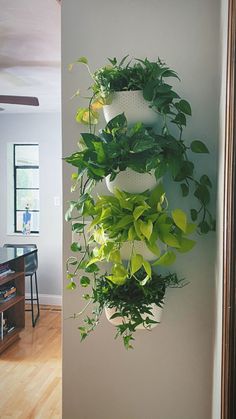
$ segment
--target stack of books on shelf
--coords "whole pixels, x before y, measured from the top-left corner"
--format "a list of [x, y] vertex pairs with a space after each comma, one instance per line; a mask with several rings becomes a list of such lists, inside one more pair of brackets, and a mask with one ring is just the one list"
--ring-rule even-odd
[[5, 336], [11, 334], [16, 328], [15, 324], [9, 321], [7, 317], [4, 317], [4, 313], [2, 311], [0, 318], [0, 340], [3, 340]]
[[9, 264], [7, 263], [3, 264], [0, 267], [0, 278], [12, 273], [14, 273], [14, 271], [10, 269]]
[[2, 286], [0, 286], [0, 304], [3, 303], [16, 296], [16, 288], [14, 284], [14, 283], [9, 283]]

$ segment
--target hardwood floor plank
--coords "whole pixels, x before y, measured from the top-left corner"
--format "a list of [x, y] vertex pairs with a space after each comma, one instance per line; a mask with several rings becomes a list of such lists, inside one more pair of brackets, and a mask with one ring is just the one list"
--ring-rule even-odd
[[61, 313], [58, 307], [56, 309], [45, 306], [41, 308], [40, 318], [37, 323], [34, 329], [31, 324], [31, 313], [26, 312], [26, 327], [21, 333], [21, 339], [14, 344], [1, 354], [0, 359], [0, 391], [1, 395], [0, 402], [0, 419], [61, 419], [61, 327]]

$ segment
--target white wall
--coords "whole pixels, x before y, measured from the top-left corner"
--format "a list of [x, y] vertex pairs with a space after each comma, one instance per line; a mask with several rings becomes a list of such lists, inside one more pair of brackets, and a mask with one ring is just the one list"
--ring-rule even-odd
[[[134, 351], [128, 352], [123, 349], [121, 342], [113, 340], [115, 330], [104, 318], [93, 335], [81, 345], [76, 321], [64, 320], [64, 334], [63, 419], [209, 419], [211, 415], [212, 390], [213, 340], [212, 328], [213, 322], [215, 247], [216, 236], [211, 233], [208, 237], [200, 238], [194, 252], [179, 259], [176, 268], [180, 275], [188, 279], [191, 283], [182, 290], [168, 291], [162, 324], [151, 333], [139, 332], [136, 338]], [[159, 56], [180, 74], [182, 82], [177, 90], [192, 103], [193, 117], [186, 132], [186, 138], [201, 138], [206, 141], [211, 153], [210, 157], [201, 157], [201, 163], [195, 159], [200, 172], [205, 169], [216, 182], [218, 131], [219, 96], [220, 81], [219, 76], [219, 19], [220, 3], [215, 0], [164, 0], [151, 0], [144, 2], [140, 0], [105, 0], [85, 2], [72, 1], [63, 3], [62, 10], [63, 126], [63, 154], [68, 155], [76, 146], [79, 130], [73, 118], [76, 106], [68, 99], [78, 87], [86, 87], [89, 80], [82, 69], [68, 74], [67, 65], [81, 55], [88, 56], [92, 69], [102, 65], [107, 57], [123, 57], [127, 52], [130, 56], [155, 59]], [[78, 292], [64, 291], [64, 317], [81, 309]], [[70, 200], [70, 169], [65, 164], [63, 178], [64, 201]], [[69, 226], [64, 224], [64, 262], [69, 254], [71, 235]]]
[[[0, 133], [0, 194], [1, 198], [0, 203], [0, 246], [7, 242], [10, 243], [36, 243], [38, 247], [39, 267], [39, 290], [41, 303], [52, 303], [59, 304], [61, 300], [62, 276], [62, 212], [61, 205], [62, 197], [61, 126], [61, 118], [59, 113], [37, 114], [32, 114], [0, 114], [0, 121], [1, 128]], [[25, 237], [21, 235], [8, 235], [7, 220], [7, 187], [8, 183], [7, 176], [7, 145], [10, 142], [28, 142], [34, 142], [39, 144], [40, 174], [40, 231], [39, 236]], [[55, 207], [54, 202], [54, 196], [60, 197], [60, 205]]]
[[222, 344], [222, 318], [223, 296], [222, 292], [223, 282], [223, 224], [224, 220], [223, 216], [224, 196], [224, 186], [225, 142], [225, 128], [226, 84], [227, 45], [227, 34], [228, 12], [228, 0], [221, 0], [221, 16], [220, 29], [221, 33], [219, 46], [220, 50], [220, 66], [221, 70], [220, 95], [219, 141], [218, 185], [217, 216], [218, 221], [217, 226], [217, 257], [215, 281], [216, 281], [215, 290], [214, 342], [214, 347], [213, 358], [214, 362], [213, 377], [213, 408], [212, 419], [220, 419], [221, 415], [221, 366]]

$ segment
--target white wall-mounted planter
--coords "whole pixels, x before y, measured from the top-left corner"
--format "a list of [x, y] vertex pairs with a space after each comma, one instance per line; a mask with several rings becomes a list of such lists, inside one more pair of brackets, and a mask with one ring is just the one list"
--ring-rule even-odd
[[[157, 256], [151, 252], [143, 241], [136, 241], [135, 239], [134, 244], [134, 249], [135, 253], [140, 254], [142, 255], [144, 259], [150, 262], [151, 262], [157, 259]], [[133, 246], [133, 242], [131, 241], [127, 241], [122, 244], [120, 249], [121, 259], [125, 261], [130, 259], [131, 254]]]
[[[121, 317], [117, 317], [113, 319], [110, 318], [116, 313], [116, 309], [115, 307], [111, 308], [106, 307], [105, 309], [105, 313], [108, 320], [112, 325], [116, 326], [121, 325], [124, 321], [125, 323], [126, 319]], [[151, 320], [157, 321], [155, 322], [160, 323], [161, 321], [163, 309], [155, 304], [151, 304], [152, 310], [152, 316], [145, 314], [141, 317], [145, 320], [148, 316]], [[141, 330], [145, 330], [146, 328], [141, 324], [136, 328]], [[156, 324], [150, 324], [149, 329], [152, 329], [158, 325]]]
[[116, 177], [113, 181], [110, 181], [110, 174], [106, 178], [106, 184], [108, 189], [112, 194], [117, 189], [130, 193], [143, 193], [144, 191], [153, 189], [157, 183], [153, 170], [151, 173], [139, 173], [129, 168], [128, 167], [125, 171], [121, 171]]
[[103, 111], [105, 119], [107, 123], [116, 116], [124, 112], [128, 122], [128, 125], [131, 126], [138, 122], [142, 122], [146, 126], [154, 126], [157, 122], [157, 113], [152, 110], [149, 106], [149, 102], [143, 98], [143, 94], [141, 90], [135, 91], [129, 91], [113, 92], [112, 103], [103, 107]]

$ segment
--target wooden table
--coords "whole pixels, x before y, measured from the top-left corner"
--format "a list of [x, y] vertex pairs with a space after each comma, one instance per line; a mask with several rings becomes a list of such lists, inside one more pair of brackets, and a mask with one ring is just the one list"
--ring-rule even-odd
[[[14, 248], [0, 247], [0, 269], [3, 265], [7, 264], [14, 273], [10, 273], [0, 277], [0, 287], [1, 287], [7, 284], [12, 284], [16, 289], [16, 296], [13, 297], [4, 302], [0, 302], [0, 353], [4, 351], [7, 347], [20, 338], [19, 333], [25, 326], [25, 280], [24, 257], [37, 251], [37, 249], [29, 247], [21, 248]], [[14, 329], [3, 336], [3, 322], [6, 317], [8, 322], [14, 325]]]

